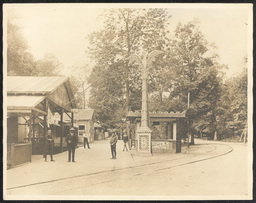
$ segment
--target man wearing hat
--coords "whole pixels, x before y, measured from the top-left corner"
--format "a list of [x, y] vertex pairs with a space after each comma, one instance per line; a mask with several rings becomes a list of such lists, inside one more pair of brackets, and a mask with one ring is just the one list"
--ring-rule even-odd
[[115, 131], [112, 135], [110, 142], [111, 147], [111, 151], [112, 157], [111, 159], [116, 159], [116, 145], [118, 138], [117, 134]]
[[47, 161], [47, 154], [49, 154], [52, 162], [53, 160], [54, 162], [53, 157], [53, 150], [54, 140], [52, 136], [51, 129], [48, 129], [47, 134], [47, 135], [44, 139], [43, 157], [45, 158], [45, 161]]
[[75, 151], [77, 144], [77, 136], [75, 134], [75, 130], [72, 126], [70, 129], [70, 133], [67, 135], [66, 139], [68, 151], [68, 162], [70, 162], [71, 160], [71, 155], [72, 153], [72, 162], [75, 162]]

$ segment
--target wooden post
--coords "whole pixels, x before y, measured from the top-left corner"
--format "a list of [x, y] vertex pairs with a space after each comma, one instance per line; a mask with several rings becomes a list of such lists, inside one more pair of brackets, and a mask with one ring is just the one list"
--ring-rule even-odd
[[177, 120], [176, 119], [175, 126], [176, 127], [173, 126], [175, 129], [176, 134], [175, 132], [176, 135], [176, 153], [180, 153], [181, 151], [181, 135], [178, 129], [180, 126], [180, 122]]
[[28, 126], [29, 131], [28, 134], [28, 142], [31, 142], [31, 137], [32, 131], [31, 133], [32, 127], [32, 118], [33, 118], [31, 113], [30, 119], [26, 121]]
[[71, 116], [71, 127], [75, 126], [74, 125], [74, 113], [72, 111]]
[[37, 118], [32, 116], [32, 120], [33, 124], [32, 122], [32, 128], [33, 138], [31, 144], [31, 151], [32, 149], [31, 153], [32, 155], [33, 151], [33, 148], [35, 145], [34, 146], [35, 142], [35, 118]]
[[32, 117], [33, 123], [33, 142], [35, 138], [35, 117]]
[[60, 118], [61, 116], [61, 130], [60, 145], [60, 152], [63, 152], [63, 136], [64, 132], [63, 117], [63, 109], [61, 109]]
[[45, 102], [44, 108], [45, 106], [44, 110], [45, 108], [46, 115], [44, 115], [44, 137], [48, 136], [47, 135], [48, 125], [47, 126], [48, 112], [48, 100], [46, 97], [44, 104]]

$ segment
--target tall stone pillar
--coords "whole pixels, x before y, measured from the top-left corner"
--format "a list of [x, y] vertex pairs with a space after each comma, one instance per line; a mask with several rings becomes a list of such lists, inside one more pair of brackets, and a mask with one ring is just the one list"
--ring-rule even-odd
[[44, 104], [44, 109], [46, 113], [46, 115], [44, 115], [44, 137], [48, 136], [47, 135], [48, 127], [48, 106], [49, 108], [48, 98], [46, 98]]
[[147, 69], [151, 66], [153, 61], [157, 55], [158, 55], [164, 52], [158, 50], [154, 50], [156, 51], [153, 51], [149, 54], [144, 54], [142, 60], [136, 55], [132, 55], [130, 58], [131, 61], [135, 61], [139, 64], [142, 71], [142, 100], [141, 121], [141, 127], [137, 130], [138, 142], [138, 152], [143, 152], [150, 153], [150, 155], [152, 151], [151, 148], [151, 131], [148, 126], [149, 126], [149, 120], [148, 103], [148, 99], [147, 78]]
[[148, 100], [147, 81], [147, 66], [146, 68], [147, 62], [146, 63], [147, 57], [148, 56], [144, 55], [142, 62], [142, 101], [141, 120], [141, 127], [137, 130], [138, 138], [138, 152], [144, 152], [152, 154], [151, 153], [151, 131], [148, 126], [148, 116], [149, 118], [148, 111]]

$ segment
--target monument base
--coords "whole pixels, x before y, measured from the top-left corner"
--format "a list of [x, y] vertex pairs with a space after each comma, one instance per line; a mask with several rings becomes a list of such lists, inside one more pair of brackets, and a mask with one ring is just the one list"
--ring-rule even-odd
[[140, 152], [147, 153], [151, 154], [152, 153], [151, 144], [151, 130], [147, 127], [140, 127], [137, 132], [138, 140], [137, 151]]

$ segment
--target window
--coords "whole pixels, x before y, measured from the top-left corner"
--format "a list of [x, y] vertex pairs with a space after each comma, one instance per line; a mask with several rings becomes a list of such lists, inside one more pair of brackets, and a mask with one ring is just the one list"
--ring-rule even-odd
[[85, 130], [85, 125], [79, 125], [79, 130]]

